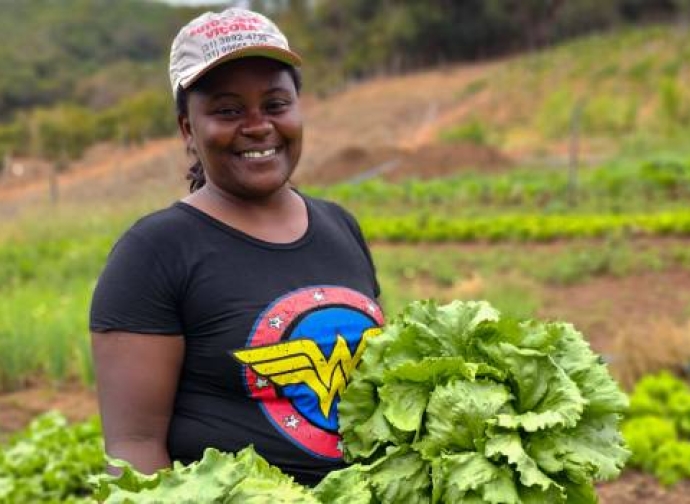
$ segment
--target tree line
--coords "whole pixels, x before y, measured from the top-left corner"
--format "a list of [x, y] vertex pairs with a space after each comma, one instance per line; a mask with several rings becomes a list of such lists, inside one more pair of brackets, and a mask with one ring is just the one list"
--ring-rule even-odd
[[278, 18], [296, 45], [308, 55], [314, 86], [325, 92], [332, 86], [346, 81], [383, 73], [397, 73], [460, 61], [477, 60], [540, 48], [597, 30], [604, 30], [631, 23], [686, 21], [690, 18], [690, 0], [382, 0], [374, 2], [367, 0], [251, 0], [252, 7]]
[[[32, 154], [52, 158], [76, 158], [92, 143], [104, 140], [133, 141], [171, 133], [175, 129], [174, 112], [167, 77], [167, 60], [171, 41], [179, 27], [205, 8], [175, 7], [150, 0], [9, 0], [4, 2], [0, 25], [4, 43], [0, 45], [0, 154]], [[248, 0], [249, 7], [273, 17], [286, 32], [294, 48], [305, 56], [305, 91], [325, 94], [336, 92], [348, 83], [380, 74], [398, 73], [461, 61], [476, 60], [544, 47], [595, 30], [605, 30], [628, 23], [655, 22], [689, 22], [690, 0], [377, 0]]]

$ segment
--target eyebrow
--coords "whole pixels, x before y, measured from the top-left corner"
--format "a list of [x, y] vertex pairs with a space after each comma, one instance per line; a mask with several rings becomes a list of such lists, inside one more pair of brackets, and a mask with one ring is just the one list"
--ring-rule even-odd
[[[221, 99], [226, 97], [235, 98], [239, 98], [243, 97], [240, 94], [228, 91], [222, 91], [215, 94], [211, 94], [210, 97], [212, 99]], [[263, 93], [265, 95], [274, 93], [279, 92], [286, 92], [290, 93], [290, 89], [280, 86], [275, 86], [270, 88]]]

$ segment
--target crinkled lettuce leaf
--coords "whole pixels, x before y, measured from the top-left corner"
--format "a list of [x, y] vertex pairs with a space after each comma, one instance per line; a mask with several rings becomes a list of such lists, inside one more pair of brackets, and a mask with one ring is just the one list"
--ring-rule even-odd
[[488, 421], [494, 418], [498, 412], [506, 408], [511, 398], [509, 390], [502, 384], [483, 380], [472, 382], [456, 380], [444, 385], [436, 387], [430, 395], [426, 418], [426, 431], [413, 446], [428, 460], [432, 460], [441, 454], [447, 452], [453, 452], [483, 450], [487, 438], [485, 432], [488, 426]]
[[309, 489], [294, 482], [292, 478], [284, 474], [277, 468], [272, 466], [256, 453], [251, 446], [234, 455], [223, 453], [213, 448], [206, 448], [202, 460], [186, 466], [176, 462], [172, 468], [159, 471], [154, 476], [147, 476], [125, 467], [124, 479], [105, 475], [98, 478], [95, 498], [107, 504], [163, 504], [172, 502], [183, 504], [221, 503], [228, 504], [263, 503], [268, 502], [290, 504], [320, 504], [318, 500]]

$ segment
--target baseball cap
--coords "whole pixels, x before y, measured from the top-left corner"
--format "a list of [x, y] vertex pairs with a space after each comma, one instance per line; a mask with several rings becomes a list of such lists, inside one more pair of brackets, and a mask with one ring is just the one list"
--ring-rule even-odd
[[207, 12], [192, 20], [179, 31], [171, 46], [169, 71], [173, 94], [176, 95], [178, 87], [187, 88], [208, 71], [218, 65], [229, 60], [252, 56], [260, 56], [277, 60], [296, 67], [301, 66], [301, 57], [291, 50], [286, 37], [270, 19], [258, 13], [240, 8], [229, 8], [221, 12]]

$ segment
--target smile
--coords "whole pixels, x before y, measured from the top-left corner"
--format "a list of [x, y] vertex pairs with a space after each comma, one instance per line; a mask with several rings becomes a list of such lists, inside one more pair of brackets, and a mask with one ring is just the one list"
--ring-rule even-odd
[[244, 151], [238, 154], [242, 157], [245, 158], [257, 159], [269, 157], [275, 155], [277, 150], [275, 147], [270, 149], [262, 150], [254, 150]]

